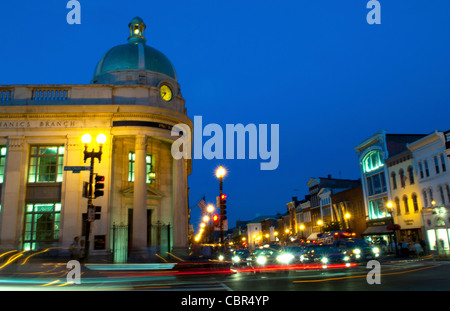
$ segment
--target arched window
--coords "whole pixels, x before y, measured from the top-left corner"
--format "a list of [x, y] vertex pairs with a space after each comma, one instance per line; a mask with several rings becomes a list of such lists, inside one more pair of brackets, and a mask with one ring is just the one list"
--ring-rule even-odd
[[446, 184], [445, 186], [446, 188], [447, 196], [449, 203], [450, 201], [450, 188], [448, 184]]
[[404, 196], [403, 197], [404, 206], [405, 210], [405, 214], [409, 214], [409, 212], [408, 199], [406, 195]]
[[429, 194], [430, 203], [434, 201], [433, 194], [433, 190], [432, 192], [431, 186], [428, 190]]
[[428, 205], [427, 193], [425, 189], [423, 191], [423, 203], [424, 207], [427, 207]]
[[379, 151], [370, 151], [364, 158], [362, 162], [363, 162], [363, 170], [365, 173], [373, 171], [383, 166], [385, 164], [383, 164], [381, 159], [381, 155]]
[[397, 215], [401, 215], [401, 212], [400, 201], [398, 197], [397, 196], [394, 200], [396, 208], [396, 213]]
[[396, 189], [397, 187], [396, 180], [396, 176], [395, 172], [392, 172], [391, 176], [392, 180], [392, 185], [393, 189]]
[[419, 169], [420, 173], [420, 178], [423, 179], [424, 177], [423, 167], [421, 162], [418, 162]]
[[407, 170], [408, 170], [409, 177], [410, 183], [411, 185], [415, 183], [414, 176], [413, 167], [411, 166], [409, 166]]
[[429, 169], [427, 160], [424, 160], [425, 174], [426, 177], [429, 177]]
[[435, 166], [435, 173], [438, 174], [439, 174], [440, 170], [439, 169], [439, 165], [437, 156], [434, 156], [433, 158]]
[[445, 200], [443, 188], [444, 187], [440, 186], [438, 187], [441, 199], [441, 203], [444, 204], [445, 204]]
[[440, 155], [442, 170], [444, 172], [446, 172], [446, 164], [444, 155], [441, 153]]
[[399, 172], [400, 182], [402, 188], [406, 187], [405, 186], [405, 182], [406, 178], [403, 170], [402, 168]]
[[413, 206], [414, 210], [415, 213], [419, 211], [418, 200], [417, 196], [414, 192], [412, 195]]

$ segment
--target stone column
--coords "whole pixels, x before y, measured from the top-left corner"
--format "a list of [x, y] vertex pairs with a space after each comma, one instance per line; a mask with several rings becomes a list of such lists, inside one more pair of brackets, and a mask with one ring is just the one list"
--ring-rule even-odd
[[1, 216], [0, 248], [3, 250], [14, 249], [18, 249], [19, 245], [19, 238], [22, 231], [21, 215], [22, 215], [24, 208], [24, 184], [26, 179], [23, 175], [25, 171], [26, 163], [25, 153], [23, 148], [24, 142], [24, 137], [9, 137], [8, 141], [4, 182], [3, 187], [3, 202]]
[[134, 188], [133, 211], [133, 232], [132, 249], [135, 251], [142, 252], [147, 246], [147, 186], [146, 182], [147, 176], [146, 171], [147, 137], [144, 135], [136, 136], [135, 145], [135, 153]]
[[173, 252], [180, 254], [187, 252], [188, 242], [187, 244], [188, 228], [187, 199], [187, 179], [186, 162], [183, 158], [179, 160], [173, 159]]
[[[82, 199], [80, 191], [82, 188], [83, 181], [89, 182], [89, 171], [85, 171], [78, 173], [73, 173], [69, 171], [64, 172], [63, 195], [62, 202], [63, 204], [63, 208], [61, 220], [61, 237], [63, 246], [68, 247], [72, 243], [75, 235], [83, 239], [81, 230], [82, 226], [82, 214], [87, 212], [87, 199]], [[64, 158], [64, 166], [84, 166], [90, 163], [82, 163], [82, 155], [81, 138], [78, 136], [67, 136], [66, 147]]]

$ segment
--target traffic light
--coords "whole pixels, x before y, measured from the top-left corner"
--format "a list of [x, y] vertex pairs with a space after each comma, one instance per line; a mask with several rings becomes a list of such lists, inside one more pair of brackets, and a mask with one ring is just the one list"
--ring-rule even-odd
[[220, 215], [222, 220], [226, 220], [227, 219], [226, 212], [226, 203], [227, 195], [225, 194], [221, 194], [220, 197]]
[[103, 192], [105, 178], [104, 176], [96, 175], [95, 179], [94, 192], [94, 198], [96, 198], [104, 195], [104, 190]]
[[212, 218], [213, 220], [213, 224], [215, 227], [219, 225], [219, 216], [218, 214], [214, 214]]

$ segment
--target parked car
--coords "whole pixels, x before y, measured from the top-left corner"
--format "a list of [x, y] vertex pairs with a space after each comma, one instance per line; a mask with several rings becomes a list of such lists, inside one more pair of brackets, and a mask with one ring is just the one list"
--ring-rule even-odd
[[291, 264], [300, 263], [300, 257], [305, 253], [306, 249], [306, 247], [298, 246], [285, 246], [277, 256], [277, 262], [281, 264]]
[[301, 255], [300, 259], [302, 263], [307, 263], [322, 264], [326, 265], [333, 264], [350, 263], [351, 257], [343, 252], [338, 248], [334, 247], [331, 245], [311, 245], [306, 248], [306, 252], [302, 255]]
[[352, 260], [357, 261], [367, 261], [373, 259], [380, 258], [380, 251], [378, 247], [374, 247], [370, 246], [367, 242], [361, 239], [352, 238], [350, 239], [341, 239], [334, 241], [333, 246], [338, 248], [345, 252], [347, 255], [351, 256]]

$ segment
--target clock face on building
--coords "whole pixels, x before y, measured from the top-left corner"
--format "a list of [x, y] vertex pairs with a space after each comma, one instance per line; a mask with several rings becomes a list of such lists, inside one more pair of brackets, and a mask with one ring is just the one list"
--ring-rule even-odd
[[165, 85], [162, 85], [160, 88], [160, 94], [162, 98], [166, 101], [170, 101], [172, 98], [172, 91], [169, 86]]

